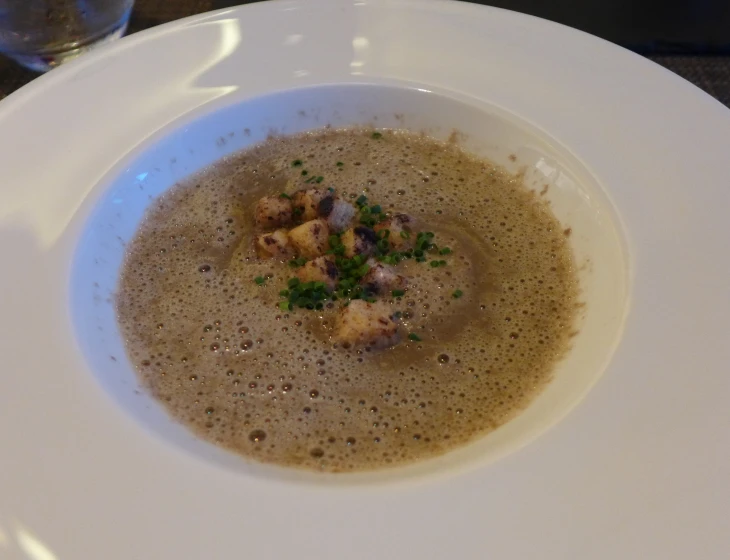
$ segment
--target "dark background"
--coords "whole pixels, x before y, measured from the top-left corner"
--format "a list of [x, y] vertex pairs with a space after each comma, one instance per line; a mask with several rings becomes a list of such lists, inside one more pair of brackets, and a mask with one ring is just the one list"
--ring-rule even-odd
[[[676, 72], [730, 106], [730, 0], [666, 0], [660, 2], [642, 0], [473, 0], [477, 3], [492, 5], [541, 17], [583, 30], [633, 50]], [[256, 0], [137, 0], [128, 31], [131, 33], [179, 18], [216, 9], [249, 3]], [[30, 81], [36, 74], [20, 68], [0, 56], [0, 99]]]

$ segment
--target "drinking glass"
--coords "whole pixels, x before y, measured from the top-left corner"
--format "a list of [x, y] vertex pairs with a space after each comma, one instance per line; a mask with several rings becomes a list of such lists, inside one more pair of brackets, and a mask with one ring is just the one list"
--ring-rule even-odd
[[46, 71], [89, 50], [94, 47], [114, 40], [122, 36], [126, 28], [134, 0], [0, 0], [0, 52], [14, 59], [22, 65], [37, 71]]

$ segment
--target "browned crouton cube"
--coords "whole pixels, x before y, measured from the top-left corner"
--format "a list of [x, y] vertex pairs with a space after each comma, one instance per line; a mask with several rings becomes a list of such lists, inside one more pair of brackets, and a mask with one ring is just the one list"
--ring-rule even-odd
[[320, 256], [326, 252], [329, 248], [328, 240], [329, 234], [329, 229], [325, 220], [321, 219], [314, 219], [290, 230], [289, 235], [289, 239], [291, 243], [301, 256], [312, 258]]
[[259, 227], [268, 228], [274, 228], [287, 225], [291, 222], [292, 216], [292, 203], [288, 198], [278, 197], [265, 197], [259, 200], [255, 212], [255, 222]]
[[383, 302], [369, 303], [363, 300], [352, 300], [348, 306], [342, 308], [338, 320], [334, 336], [336, 341], [346, 347], [359, 346], [369, 346], [375, 348], [382, 348], [396, 344], [399, 340], [398, 325], [391, 317], [391, 308]]
[[259, 235], [256, 240], [256, 246], [257, 252], [261, 257], [268, 258], [274, 257], [281, 258], [287, 258], [293, 255], [293, 248], [289, 240], [288, 233], [285, 229], [279, 229], [273, 232]]
[[358, 226], [344, 232], [341, 237], [341, 242], [345, 249], [345, 256], [351, 258], [357, 255], [361, 255], [368, 256], [373, 254], [375, 250], [377, 241], [377, 235], [372, 229], [362, 226]]
[[309, 190], [299, 191], [292, 195], [292, 202], [293, 208], [298, 209], [296, 212], [298, 218], [299, 218], [303, 221], [309, 221], [317, 218], [319, 205], [324, 196], [323, 192], [317, 189], [307, 189]]
[[367, 292], [374, 294], [386, 294], [396, 289], [404, 289], [408, 283], [406, 277], [397, 273], [392, 267], [383, 264], [373, 259], [369, 259], [366, 263], [370, 266], [369, 270], [361, 280], [361, 284]]
[[323, 282], [329, 291], [334, 290], [338, 276], [338, 271], [335, 265], [334, 258], [330, 256], [322, 256], [308, 262], [303, 266], [297, 269], [295, 274], [302, 283], [309, 282]]
[[374, 230], [378, 232], [386, 230], [390, 232], [387, 238], [391, 248], [398, 250], [405, 249], [406, 246], [410, 244], [410, 240], [411, 236], [410, 229], [414, 221], [411, 217], [405, 214], [396, 214], [385, 221], [381, 222], [374, 226]]

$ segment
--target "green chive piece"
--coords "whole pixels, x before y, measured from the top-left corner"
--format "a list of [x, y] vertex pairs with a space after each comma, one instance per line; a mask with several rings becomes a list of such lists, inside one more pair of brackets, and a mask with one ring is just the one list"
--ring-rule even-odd
[[344, 165], [344, 163], [340, 161], [338, 161], [337, 163], [336, 161], [336, 166], [339, 167], [343, 167]]
[[422, 340], [418, 335], [414, 333], [410, 333], [408, 336], [408, 338], [412, 341], [420, 341]]
[[322, 176], [317, 176], [315, 180], [317, 184], [318, 183], [321, 183], [323, 181], [324, 177]]
[[279, 295], [283, 297], [288, 297], [290, 292], [289, 291], [289, 290], [284, 289], [279, 292]]
[[453, 292], [452, 297], [456, 299], [462, 297], [463, 293], [463, 291], [459, 289], [458, 289]]
[[254, 280], [256, 284], [260, 285], [264, 284], [266, 280], [264, 277], [260, 276], [259, 276], [254, 279]]
[[370, 207], [370, 212], [373, 214], [378, 214], [382, 212], [382, 209], [380, 205], [375, 205]]
[[367, 203], [367, 197], [364, 195], [360, 195], [355, 201], [357, 205], [362, 207], [363, 206]]
[[395, 297], [402, 297], [405, 293], [405, 291], [401, 289], [396, 289], [392, 290], [392, 296]]
[[301, 281], [297, 278], [290, 278], [287, 283], [288, 287], [291, 289], [295, 288], [295, 287], [299, 286], [300, 282]]
[[383, 135], [379, 132], [373, 132], [372, 137], [374, 139], [381, 139]]
[[298, 216], [302, 214], [303, 213], [303, 209], [300, 207], [296, 207], [294, 208], [293, 209], [293, 214], [294, 216]]
[[308, 173], [308, 171], [306, 170], [302, 170], [301, 173], [302, 176], [306, 176]]
[[292, 162], [292, 166], [294, 167], [298, 167], [302, 166], [303, 163], [301, 159], [297, 159]]
[[292, 305], [290, 302], [286, 301], [280, 301], [278, 305], [279, 308], [284, 311], [291, 311], [292, 309]]
[[451, 253], [453, 251], [448, 247], [444, 247], [438, 252], [442, 255], [446, 255]]
[[365, 263], [356, 270], [356, 272], [357, 276], [362, 277], [366, 275], [369, 271], [370, 269], [370, 265], [366, 263]]
[[444, 260], [439, 260], [438, 263], [439, 266], [444, 267], [442, 266], [447, 266], [447, 262]]
[[288, 194], [284, 193], [282, 193], [278, 196], [281, 198], [284, 198], [290, 200], [291, 200], [291, 198]]
[[431, 267], [435, 268], [440, 266], [440, 265], [439, 261], [435, 260], [433, 260], [429, 263]]
[[400, 233], [400, 237], [404, 239], [406, 239], [410, 238], [410, 235], [408, 231], [402, 230]]

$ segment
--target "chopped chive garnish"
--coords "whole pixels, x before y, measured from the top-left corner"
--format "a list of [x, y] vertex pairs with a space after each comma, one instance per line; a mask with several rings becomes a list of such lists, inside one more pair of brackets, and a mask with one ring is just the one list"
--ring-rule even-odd
[[298, 216], [302, 214], [303, 213], [303, 209], [302, 208], [297, 206], [298, 207], [294, 207], [292, 212], [294, 216]]
[[422, 256], [417, 256], [415, 260], [420, 263], [425, 262], [427, 260], [426, 257]]
[[301, 159], [296, 159], [292, 162], [292, 166], [295, 167], [303, 166], [302, 165], [303, 163]]
[[373, 214], [378, 214], [382, 212], [382, 209], [380, 205], [375, 205], [371, 207], [370, 208], [370, 212]]
[[438, 252], [442, 255], [446, 255], [451, 253], [452, 252], [450, 248], [448, 247], [444, 247]]
[[440, 265], [439, 261], [435, 260], [433, 260], [429, 263], [431, 267], [435, 268], [440, 266]]
[[308, 173], [308, 171], [306, 170], [302, 170], [301, 173], [302, 176], [306, 176]]
[[321, 183], [323, 180], [324, 179], [323, 176], [317, 176], [315, 180], [317, 184], [318, 183]]
[[420, 341], [422, 340], [418, 335], [414, 333], [410, 333], [408, 336], [408, 338], [412, 341]]
[[362, 207], [363, 206], [367, 203], [367, 197], [364, 195], [360, 195], [355, 201], [357, 205]]
[[343, 167], [344, 165], [344, 163], [340, 161], [339, 160], [336, 164], [337, 167]]
[[265, 278], [261, 276], [257, 276], [254, 280], [257, 285], [261, 285], [265, 283], [266, 279]]
[[288, 288], [292, 289], [296, 287], [300, 284], [300, 280], [297, 278], [290, 278], [287, 282]]
[[458, 289], [453, 292], [452, 297], [456, 299], [462, 297], [463, 293], [463, 291], [459, 289]]
[[381, 139], [383, 135], [379, 132], [373, 132], [372, 137], [374, 139]]
[[405, 291], [401, 289], [395, 289], [393, 290], [392, 291], [392, 296], [395, 297], [400, 297], [404, 295], [405, 293]]
[[279, 292], [279, 295], [283, 297], [288, 297], [290, 292], [289, 291], [289, 290], [284, 289]]
[[444, 260], [439, 260], [438, 262], [439, 266], [444, 267], [442, 266], [447, 266], [447, 262]]
[[404, 239], [406, 239], [410, 238], [410, 235], [408, 231], [402, 230], [400, 233], [400, 237]]
[[290, 302], [286, 301], [280, 301], [278, 305], [281, 310], [286, 311], [291, 311], [292, 309], [292, 305]]
[[329, 187], [327, 190], [328, 192], [333, 193], [335, 192], [335, 189], [333, 187]]
[[281, 198], [284, 198], [290, 200], [291, 200], [291, 198], [288, 194], [284, 193], [282, 193], [278, 196]]

